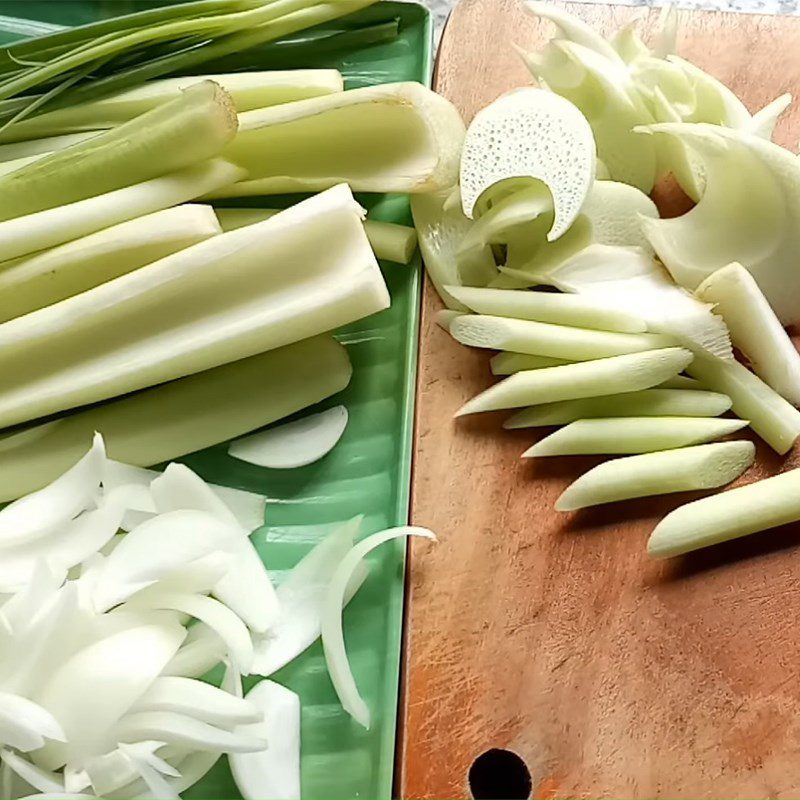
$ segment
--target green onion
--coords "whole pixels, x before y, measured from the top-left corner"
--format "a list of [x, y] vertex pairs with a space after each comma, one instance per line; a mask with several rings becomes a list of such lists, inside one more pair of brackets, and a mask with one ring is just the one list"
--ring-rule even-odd
[[654, 388], [626, 394], [563, 401], [535, 406], [516, 413], [503, 424], [508, 429], [566, 424], [580, 419], [606, 417], [711, 417], [720, 415], [731, 408], [731, 400], [727, 396], [713, 392], [689, 390]]
[[619, 417], [576, 420], [541, 440], [524, 453], [523, 457], [575, 455], [644, 453], [704, 443], [738, 431], [747, 426], [748, 422], [743, 420], [687, 417]]
[[147, 467], [234, 438], [301, 410], [347, 387], [352, 372], [346, 350], [328, 336], [319, 336], [168, 383], [0, 438], [0, 501], [10, 500], [46, 485], [77, 461], [86, 451], [96, 430], [103, 433], [109, 457], [130, 464]]
[[733, 441], [694, 446], [615, 459], [598, 465], [574, 481], [558, 498], [555, 507], [557, 511], [569, 511], [596, 505], [636, 498], [680, 492], [705, 490], [720, 487], [736, 479], [754, 462], [755, 446], [750, 441]]

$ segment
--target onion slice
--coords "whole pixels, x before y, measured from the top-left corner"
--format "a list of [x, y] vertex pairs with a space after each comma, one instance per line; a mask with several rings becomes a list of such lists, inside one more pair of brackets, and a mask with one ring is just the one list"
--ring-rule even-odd
[[348, 420], [348, 411], [343, 405], [338, 406], [280, 425], [233, 442], [229, 445], [228, 454], [235, 458], [259, 466], [277, 469], [290, 469], [305, 466], [318, 461], [330, 452], [344, 433]]
[[300, 741], [301, 713], [300, 700], [297, 694], [287, 688], [268, 680], [264, 680], [247, 693], [246, 698], [263, 713], [263, 722], [240, 727], [236, 731], [269, 737], [269, 747], [261, 753], [231, 753], [228, 760], [237, 787], [245, 800], [261, 800], [266, 797], [272, 800], [297, 800], [301, 797], [300, 774]]
[[347, 587], [357, 566], [366, 555], [382, 544], [396, 538], [411, 536], [418, 536], [436, 541], [436, 537], [430, 530], [420, 527], [405, 526], [389, 529], [369, 536], [354, 546], [341, 561], [334, 574], [326, 594], [321, 616], [321, 635], [326, 662], [333, 685], [344, 709], [367, 730], [370, 725], [370, 710], [359, 693], [347, 658], [342, 625], [342, 608]]

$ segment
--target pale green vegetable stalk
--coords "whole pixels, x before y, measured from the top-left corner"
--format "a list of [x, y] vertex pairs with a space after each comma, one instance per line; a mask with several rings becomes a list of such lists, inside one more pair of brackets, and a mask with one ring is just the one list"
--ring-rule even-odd
[[420, 84], [409, 82], [366, 87], [243, 113], [239, 117], [239, 133], [223, 154], [248, 171], [250, 179], [215, 193], [213, 197], [234, 197], [302, 191], [317, 191], [346, 181], [354, 191], [403, 192], [429, 192], [453, 186], [457, 179], [464, 129], [459, 113], [450, 102]]
[[445, 290], [472, 311], [482, 314], [523, 320], [527, 320], [608, 331], [636, 333], [647, 331], [647, 325], [634, 314], [612, 308], [590, 298], [572, 295], [543, 292], [451, 286], [446, 286]]
[[20, 158], [47, 154], [70, 147], [98, 135], [102, 131], [91, 131], [87, 132], [33, 139], [14, 143], [0, 144], [0, 162], [6, 162], [16, 160]]
[[659, 388], [669, 389], [703, 390], [707, 388], [699, 381], [690, 377], [682, 375], [678, 375], [672, 378], [671, 378], [659, 385]]
[[731, 408], [731, 400], [727, 396], [713, 392], [689, 390], [654, 388], [631, 393], [558, 402], [540, 405], [516, 413], [504, 423], [503, 427], [509, 429], [566, 424], [577, 420], [604, 417], [714, 417], [726, 412]]
[[450, 327], [453, 321], [458, 317], [463, 316], [464, 312], [448, 309], [440, 309], [435, 313], [434, 318], [435, 323], [445, 331], [450, 332]]
[[185, 89], [203, 81], [213, 81], [228, 93], [237, 113], [274, 105], [342, 91], [344, 87], [341, 74], [336, 69], [302, 69], [298, 70], [251, 72], [179, 77], [150, 81], [132, 89], [105, 96], [93, 101], [65, 107], [17, 122], [11, 131], [16, 139], [28, 139], [112, 128], [179, 97]]
[[0, 321], [5, 321], [53, 304], [204, 240], [222, 232], [211, 206], [195, 205], [182, 205], [145, 215], [51, 249], [11, 261], [0, 263]]
[[447, 285], [485, 286], [499, 275], [489, 246], [475, 248], [464, 254], [459, 254], [459, 248], [472, 223], [462, 212], [459, 202], [448, 202], [453, 195], [453, 189], [436, 192], [412, 195], [410, 201], [413, 220], [418, 234], [420, 249], [427, 273], [440, 297], [449, 309], [465, 311], [465, 307], [443, 289]]
[[[379, 221], [367, 220], [363, 223], [365, 231], [377, 258], [403, 264], [409, 263], [417, 247], [417, 234], [413, 228], [399, 224]], [[277, 209], [241, 208], [217, 208], [215, 211], [223, 231], [229, 231], [270, 218], [281, 211]]]
[[697, 289], [696, 293], [699, 298], [715, 305], [715, 311], [722, 316], [731, 334], [732, 342], [747, 358], [756, 374], [783, 397], [795, 405], [800, 405], [800, 355], [769, 304], [752, 275], [738, 263], [733, 263], [711, 274]]
[[737, 416], [749, 419], [751, 428], [771, 447], [780, 454], [788, 452], [800, 434], [800, 412], [755, 375], [739, 363], [706, 356], [697, 356], [686, 371], [693, 377], [698, 379], [708, 388], [728, 395], [732, 401], [732, 410]]
[[8, 501], [42, 487], [64, 472], [85, 453], [96, 430], [103, 434], [109, 458], [140, 466], [149, 466], [234, 438], [306, 408], [347, 387], [352, 372], [345, 348], [327, 336], [319, 336], [146, 390], [33, 427], [0, 439], [0, 500]]
[[511, 352], [501, 352], [490, 359], [490, 367], [493, 375], [510, 375], [523, 370], [539, 369], [545, 367], [560, 366], [571, 362], [562, 359]]
[[648, 542], [648, 555], [657, 558], [670, 557], [800, 520], [800, 468], [689, 503], [674, 510], [657, 525]]
[[179, 170], [216, 156], [233, 139], [237, 129], [237, 119], [230, 98], [218, 85], [208, 81], [191, 86], [175, 99], [112, 130], [45, 157], [0, 179], [0, 220], [7, 220], [102, 194]]
[[0, 222], [0, 252], [5, 260], [17, 258], [71, 241], [117, 224], [189, 201], [214, 189], [232, 183], [244, 174], [239, 168], [221, 159], [213, 159], [147, 181], [63, 206], [51, 208], [21, 217]]
[[666, 347], [676, 343], [670, 337], [657, 334], [639, 334], [611, 332], [485, 315], [465, 315], [453, 321], [450, 327], [451, 334], [457, 341], [469, 346], [505, 350], [577, 361], [584, 361]]
[[743, 420], [685, 417], [619, 417], [576, 420], [543, 439], [523, 453], [523, 457], [571, 455], [615, 454], [644, 453], [704, 443], [735, 432], [747, 426], [748, 422]]
[[681, 372], [693, 359], [692, 353], [682, 348], [666, 348], [585, 362], [519, 372], [491, 387], [468, 402], [457, 412], [456, 416], [487, 411], [508, 409], [559, 401], [636, 391], [652, 387]]
[[0, 393], [0, 427], [133, 391], [279, 347], [350, 323], [389, 306], [389, 294], [362, 227], [362, 210], [347, 186], [341, 185], [297, 204], [269, 220], [228, 233], [224, 233], [56, 304], [0, 325], [0, 368], [12, 375]]
[[559, 511], [569, 511], [591, 506], [630, 499], [679, 492], [712, 489], [722, 486], [736, 479], [754, 462], [756, 446], [750, 441], [730, 441], [682, 448], [633, 456], [607, 461], [590, 470], [571, 484], [556, 501], [555, 508]]

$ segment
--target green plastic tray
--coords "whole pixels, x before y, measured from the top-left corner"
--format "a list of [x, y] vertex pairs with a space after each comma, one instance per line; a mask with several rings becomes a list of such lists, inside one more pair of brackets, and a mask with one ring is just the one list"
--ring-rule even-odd
[[[277, 581], [336, 523], [364, 513], [363, 533], [407, 523], [418, 327], [420, 263], [418, 258], [410, 265], [381, 264], [393, 299], [391, 308], [338, 332], [339, 338], [347, 345], [355, 371], [349, 389], [319, 407], [344, 403], [350, 412], [350, 422], [343, 438], [331, 454], [316, 464], [298, 470], [276, 471], [249, 465], [229, 458], [224, 444], [181, 459], [208, 480], [268, 496], [266, 523], [252, 538]], [[392, 790], [403, 609], [405, 541], [386, 544], [373, 554], [370, 576], [345, 613], [345, 634], [354, 675], [373, 715], [371, 730], [365, 731], [341, 711], [328, 676], [319, 642], [273, 677], [299, 693], [302, 701], [302, 797], [316, 799], [389, 798]], [[394, 42], [370, 47], [315, 66], [339, 67], [345, 75], [348, 87], [405, 80], [430, 81], [432, 41], [431, 19], [426, 9], [413, 3], [382, 2], [355, 15], [365, 22], [400, 20], [400, 36]], [[119, 0], [0, 0], [0, 14], [70, 25], [165, 4]], [[224, 757], [200, 783], [182, 795], [187, 798], [229, 800], [239, 797]], [[402, 196], [360, 195], [372, 218], [411, 224], [407, 201]], [[3, 32], [0, 43], [17, 37]], [[250, 54], [243, 66], [255, 65]]]

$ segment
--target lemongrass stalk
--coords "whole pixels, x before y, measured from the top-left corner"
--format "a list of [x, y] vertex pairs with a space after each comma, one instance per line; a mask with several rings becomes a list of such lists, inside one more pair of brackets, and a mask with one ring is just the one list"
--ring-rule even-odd
[[294, 205], [270, 220], [217, 236], [56, 304], [0, 325], [0, 369], [13, 372], [0, 391], [0, 427], [130, 392], [291, 343], [354, 321], [388, 307], [389, 293], [361, 225], [362, 211], [345, 184]]
[[457, 412], [457, 416], [486, 411], [509, 409], [558, 401], [623, 393], [650, 388], [679, 373], [690, 363], [693, 357], [691, 352], [682, 348], [666, 348], [610, 358], [519, 372], [491, 387], [468, 402]]
[[[365, 220], [364, 225], [365, 231], [377, 258], [403, 264], [409, 263], [417, 247], [417, 232], [411, 227], [388, 222]], [[234, 230], [269, 218], [279, 213], [280, 209], [240, 208], [219, 208], [215, 210], [223, 231]]]
[[672, 378], [671, 378], [659, 385], [659, 388], [666, 389], [706, 390], [706, 388], [700, 381], [688, 376], [678, 375]]
[[6, 161], [0, 162], [0, 177], [5, 176], [18, 171], [26, 167], [39, 161], [48, 155], [47, 153], [44, 154], [33, 154]]
[[647, 331], [647, 325], [633, 314], [611, 308], [604, 304], [583, 296], [542, 292], [454, 286], [446, 286], [445, 290], [469, 309], [480, 314], [608, 331], [631, 333], [642, 333]]
[[634, 333], [619, 333], [525, 320], [512, 319], [486, 315], [465, 315], [451, 324], [451, 333], [456, 340], [468, 346], [511, 351], [575, 361], [585, 361], [666, 347], [675, 344], [674, 339], [660, 334]]
[[109, 227], [87, 236], [19, 259], [0, 263], [0, 323], [42, 308], [92, 288], [220, 233], [221, 229], [211, 206], [195, 205], [176, 206]]
[[344, 87], [341, 74], [336, 69], [302, 69], [295, 70], [250, 72], [167, 78], [148, 82], [138, 87], [106, 96], [99, 99], [62, 108], [19, 122], [13, 128], [15, 136], [29, 139], [111, 128], [126, 122], [167, 102], [180, 98], [183, 91], [189, 87], [206, 80], [216, 83], [229, 94], [235, 110], [240, 112], [342, 91]]
[[541, 440], [523, 453], [523, 457], [573, 455], [618, 454], [645, 453], [705, 443], [740, 430], [748, 424], [745, 420], [686, 417], [620, 417], [576, 420]]
[[643, 497], [688, 491], [696, 491], [717, 488], [734, 480], [753, 464], [756, 446], [750, 441], [731, 441], [706, 444], [615, 459], [603, 463], [588, 471], [571, 484], [556, 501], [555, 508], [559, 511], [569, 511], [601, 504]]
[[715, 417], [729, 410], [731, 406], [731, 398], [718, 393], [703, 391], [655, 388], [626, 394], [555, 402], [531, 407], [515, 414], [504, 423], [503, 427], [509, 429], [566, 424], [578, 420], [605, 417]]
[[500, 376], [510, 375], [525, 370], [539, 369], [544, 367], [559, 366], [573, 362], [562, 359], [506, 351], [498, 353], [490, 359], [490, 367], [492, 374]]
[[0, 162], [7, 162], [31, 156], [44, 155], [70, 147], [98, 135], [101, 131], [93, 130], [79, 133], [32, 139], [0, 145]]
[[450, 332], [450, 327], [453, 321], [465, 313], [450, 309], [439, 309], [434, 316], [434, 322], [445, 331]]
[[657, 558], [672, 557], [726, 541], [795, 522], [800, 521], [800, 469], [793, 470], [683, 505], [671, 512], [656, 526], [648, 542], [648, 555]]
[[243, 174], [239, 168], [221, 159], [213, 159], [157, 178], [63, 206], [48, 209], [13, 219], [0, 222], [0, 252], [5, 260], [13, 259], [68, 242], [131, 219], [192, 200], [216, 187], [225, 186]]
[[225, 156], [245, 169], [251, 179], [214, 193], [213, 197], [236, 197], [300, 191], [317, 191], [346, 180], [354, 191], [405, 192], [429, 192], [452, 186], [456, 182], [464, 130], [460, 115], [448, 101], [419, 84], [407, 82], [366, 87], [243, 113], [239, 117], [239, 134], [224, 152]]
[[695, 292], [699, 298], [715, 305], [715, 312], [723, 318], [730, 332], [733, 344], [746, 356], [756, 374], [768, 385], [794, 405], [800, 404], [800, 355], [752, 275], [738, 263], [733, 263], [716, 271], [706, 278]]
[[0, 438], [0, 501], [11, 500], [43, 487], [76, 462], [86, 451], [96, 430], [102, 432], [109, 457], [128, 464], [148, 466], [173, 459], [244, 434], [306, 408], [347, 387], [352, 372], [345, 348], [327, 336], [319, 336], [155, 387]]
[[697, 357], [686, 370], [693, 377], [699, 380], [711, 390], [726, 394], [732, 399], [732, 410], [737, 416], [749, 419], [751, 429], [779, 454], [788, 452], [800, 434], [800, 412], [759, 378], [739, 363], [703, 355]]
[[207, 81], [190, 86], [178, 97], [116, 128], [73, 146], [46, 156], [32, 164], [0, 179], [0, 220], [5, 220], [85, 199], [148, 180], [204, 161], [218, 154], [236, 133], [237, 121], [229, 96], [214, 83]]

